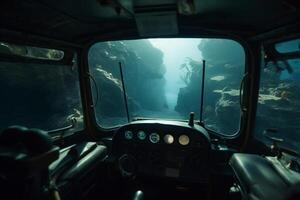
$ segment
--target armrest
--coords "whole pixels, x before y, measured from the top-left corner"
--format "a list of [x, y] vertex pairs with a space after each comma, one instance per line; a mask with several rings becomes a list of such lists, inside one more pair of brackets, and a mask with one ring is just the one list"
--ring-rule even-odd
[[61, 180], [68, 180], [74, 178], [78, 178], [78, 176], [83, 176], [86, 172], [87, 169], [94, 165], [94, 167], [98, 163], [103, 161], [107, 154], [107, 149], [106, 147], [101, 145], [97, 145], [96, 147], [81, 159], [74, 165], [62, 175]]

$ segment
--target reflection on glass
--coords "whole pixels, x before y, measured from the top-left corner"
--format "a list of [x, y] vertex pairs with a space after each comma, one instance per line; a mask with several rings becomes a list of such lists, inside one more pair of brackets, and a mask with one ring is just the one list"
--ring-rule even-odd
[[292, 40], [284, 42], [279, 43], [275, 45], [275, 49], [280, 53], [284, 53], [299, 52], [300, 50], [300, 39], [294, 39], [296, 40]]
[[64, 56], [64, 52], [60, 50], [51, 49], [36, 47], [26, 46], [11, 44], [3, 42], [0, 42], [0, 54], [13, 55], [15, 55], [23, 57], [38, 59], [47, 60], [53, 60], [57, 61], [62, 60]]

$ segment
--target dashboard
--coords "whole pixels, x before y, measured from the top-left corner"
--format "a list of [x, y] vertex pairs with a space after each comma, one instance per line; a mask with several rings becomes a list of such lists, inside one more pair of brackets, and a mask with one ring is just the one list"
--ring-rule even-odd
[[205, 129], [198, 125], [190, 126], [185, 122], [152, 120], [144, 120], [142, 121], [135, 121], [120, 128], [114, 136], [113, 140], [112, 153], [116, 158], [121, 172], [126, 175], [141, 175], [155, 177], [166, 177], [199, 182], [208, 182], [208, 171], [210, 167], [210, 162], [209, 158], [211, 147], [210, 137]]

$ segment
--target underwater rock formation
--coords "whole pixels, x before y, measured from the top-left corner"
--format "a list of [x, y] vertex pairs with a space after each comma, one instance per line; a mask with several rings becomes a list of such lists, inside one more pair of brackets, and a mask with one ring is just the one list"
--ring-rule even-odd
[[[238, 98], [233, 94], [234, 99], [226, 100], [227, 96], [231, 95], [229, 91], [233, 90], [234, 91], [239, 89], [241, 79], [243, 75], [245, 62], [245, 56], [239, 44], [230, 40], [217, 40], [203, 39], [198, 46], [199, 51], [201, 51], [202, 57], [206, 62], [205, 84], [203, 116], [206, 126], [216, 131], [221, 131], [230, 134], [234, 133], [238, 128], [239, 123], [234, 119], [239, 119], [239, 109]], [[202, 69], [202, 62], [190, 59], [187, 64], [191, 68], [187, 71], [190, 73], [189, 77], [199, 77], [192, 81], [187, 81], [185, 87], [181, 88], [177, 100], [176, 111], [186, 116], [191, 111], [198, 113], [200, 109], [200, 93], [201, 83]], [[217, 91], [223, 91], [221, 92], [215, 92]]]
[[239, 116], [240, 111], [239, 100], [239, 90], [237, 90], [233, 89], [229, 90], [226, 88], [222, 89], [224, 90], [218, 91], [220, 90], [215, 90], [214, 92], [219, 94], [222, 96], [218, 100], [215, 105], [215, 122], [218, 126], [216, 130], [221, 131], [226, 134], [232, 134], [239, 130], [240, 114]]
[[119, 63], [121, 63], [123, 71], [126, 91], [130, 113], [137, 113], [141, 108], [149, 110], [160, 110], [166, 106], [166, 100], [164, 88], [165, 82], [164, 75], [166, 70], [163, 64], [163, 53], [158, 49], [152, 46], [150, 42], [146, 40], [130, 40], [128, 41], [107, 42], [95, 44], [90, 51], [89, 56], [89, 65], [93, 75], [99, 87], [100, 105], [96, 107], [97, 112], [100, 116], [115, 117], [124, 117], [126, 113], [125, 110], [122, 85], [120, 75]]
[[190, 58], [188, 58], [186, 63], [185, 63], [181, 65], [181, 69], [185, 69], [187, 71], [186, 72], [181, 78], [186, 85], [186, 87], [180, 88], [177, 99], [177, 103], [174, 110], [184, 116], [189, 116], [189, 112], [193, 112], [197, 115], [200, 108], [199, 105], [199, 101], [201, 100], [200, 95], [201, 97], [201, 81], [200, 83], [201, 77], [201, 68], [200, 70], [201, 63], [195, 61]]
[[[256, 115], [256, 123], [254, 128], [255, 137], [269, 144], [272, 142], [263, 135], [263, 130], [270, 128], [275, 128], [279, 132], [272, 135], [275, 137], [282, 138], [284, 141], [280, 144], [286, 147], [300, 152], [300, 149], [298, 141], [300, 140], [300, 123], [299, 125], [300, 117], [300, 85], [297, 80], [292, 79], [295, 76], [299, 76], [299, 72], [295, 71], [289, 74], [287, 79], [282, 79], [282, 72], [278, 72], [274, 66], [269, 66], [262, 69], [259, 94]], [[215, 108], [215, 112], [217, 116], [215, 119], [218, 125], [221, 125], [223, 130], [228, 132], [237, 125], [232, 122], [239, 120], [239, 116], [228, 115], [228, 112], [235, 113], [239, 108], [238, 103], [239, 105], [239, 90], [235, 90], [228, 87], [221, 90], [216, 90], [213, 92], [220, 94], [221, 98], [217, 102]]]

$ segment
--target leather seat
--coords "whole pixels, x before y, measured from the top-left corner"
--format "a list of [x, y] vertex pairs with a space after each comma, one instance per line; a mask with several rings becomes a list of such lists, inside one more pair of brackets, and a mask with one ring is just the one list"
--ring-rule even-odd
[[287, 183], [283, 179], [276, 171], [268, 160], [261, 156], [257, 155], [245, 154], [237, 153], [232, 156], [229, 163], [232, 168], [239, 183], [241, 187], [244, 198], [254, 200], [258, 199], [263, 200], [270, 200], [268, 199], [277, 200], [281, 200], [285, 199], [286, 193], [289, 187]]
[[52, 162], [58, 158], [59, 148], [53, 145], [51, 137], [45, 131], [37, 129], [30, 129], [20, 126], [14, 126], [6, 129], [1, 132], [0, 137], [0, 192], [2, 198], [13, 199], [29, 199], [36, 200], [48, 198], [49, 196], [53, 194], [49, 185], [48, 172], [48, 167]]

